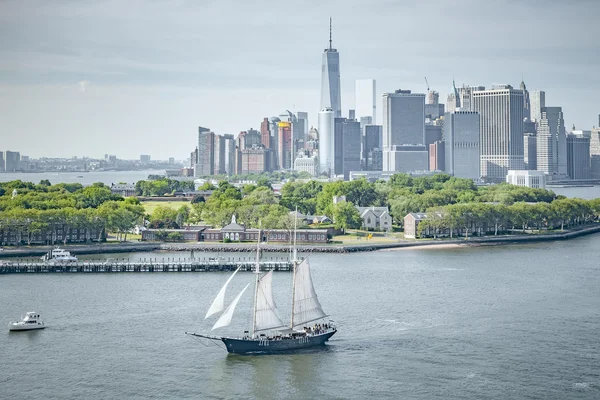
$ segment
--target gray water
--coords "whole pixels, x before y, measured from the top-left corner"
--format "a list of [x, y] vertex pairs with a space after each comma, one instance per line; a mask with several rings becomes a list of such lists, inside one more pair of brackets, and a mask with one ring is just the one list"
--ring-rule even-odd
[[[600, 269], [597, 259], [600, 234], [575, 240], [531, 245], [388, 251], [353, 254], [316, 254], [311, 256], [313, 277], [322, 305], [340, 329], [325, 348], [293, 354], [252, 356], [229, 355], [220, 347], [190, 339], [184, 331], [209, 332], [215, 319], [203, 320], [211, 300], [229, 275], [224, 273], [170, 273], [15, 275], [0, 276], [0, 322], [6, 323], [29, 310], [39, 311], [49, 325], [45, 331], [9, 333], [7, 328], [0, 333], [0, 397], [8, 399], [34, 398], [45, 399], [111, 398], [145, 399], [182, 398], [235, 399], [394, 398], [417, 399], [600, 399]], [[250, 326], [251, 294], [249, 290], [240, 301], [232, 325], [213, 334], [237, 334]], [[290, 274], [281, 272], [274, 275], [275, 295], [283, 318], [288, 317]], [[228, 302], [254, 277], [249, 273], [238, 273], [226, 295]], [[186, 253], [162, 254], [157, 257], [182, 257]]]

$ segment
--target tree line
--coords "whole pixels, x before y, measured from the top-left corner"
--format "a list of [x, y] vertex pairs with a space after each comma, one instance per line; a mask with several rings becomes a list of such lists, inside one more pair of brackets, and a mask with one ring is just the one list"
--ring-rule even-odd
[[557, 229], [562, 230], [599, 220], [600, 212], [600, 199], [589, 200], [560, 198], [548, 203], [542, 202], [534, 203], [518, 202], [511, 205], [507, 205], [500, 203], [474, 203], [456, 204], [438, 207], [432, 207], [427, 210], [427, 218], [419, 223], [417, 231], [420, 237], [432, 237], [462, 235], [468, 238], [471, 235], [492, 234], [497, 235], [508, 231], [512, 232], [519, 230], [523, 232], [527, 230], [538, 231]]
[[59, 242], [66, 243], [74, 230], [83, 231], [84, 241], [98, 240], [104, 237], [106, 231], [115, 232], [119, 240], [126, 240], [127, 235], [136, 224], [143, 222], [144, 209], [136, 198], [124, 198], [111, 192], [110, 188], [100, 182], [84, 188], [81, 184], [60, 184], [52, 185], [47, 180], [36, 184], [17, 180], [0, 184], [0, 242], [5, 243], [20, 244], [24, 243], [31, 244], [34, 240], [42, 238], [43, 243], [52, 244]]

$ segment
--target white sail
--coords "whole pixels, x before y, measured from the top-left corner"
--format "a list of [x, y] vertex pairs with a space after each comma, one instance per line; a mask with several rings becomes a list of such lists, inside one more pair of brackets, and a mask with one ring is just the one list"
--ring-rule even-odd
[[293, 323], [294, 327], [301, 326], [306, 323], [321, 319], [327, 316], [323, 310], [318, 300], [312, 281], [308, 259], [307, 257], [300, 264], [296, 266], [294, 292], [293, 317]]
[[215, 329], [227, 326], [231, 323], [232, 317], [238, 302], [243, 294], [246, 290], [250, 284], [250, 282], [236, 297], [233, 301], [227, 308], [214, 325], [211, 330], [215, 330]]
[[215, 314], [221, 312], [224, 308], [224, 302], [226, 289], [229, 284], [237, 272], [241, 269], [241, 265], [229, 278], [225, 283], [217, 295], [206, 314], [205, 319], [206, 319]]
[[273, 295], [272, 288], [272, 271], [270, 271], [261, 278], [260, 278], [256, 295], [255, 324], [255, 331], [263, 331], [283, 327], [284, 324], [278, 315], [276, 310], [276, 306]]

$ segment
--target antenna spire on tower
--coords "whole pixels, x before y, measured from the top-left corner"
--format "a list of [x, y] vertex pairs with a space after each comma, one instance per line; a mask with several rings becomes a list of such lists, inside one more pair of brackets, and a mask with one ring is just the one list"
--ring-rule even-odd
[[330, 51], [332, 48], [332, 19], [330, 16], [330, 31], [329, 46]]

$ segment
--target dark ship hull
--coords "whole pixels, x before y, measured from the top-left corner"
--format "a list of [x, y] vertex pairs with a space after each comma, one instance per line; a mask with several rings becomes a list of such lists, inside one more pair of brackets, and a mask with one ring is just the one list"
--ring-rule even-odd
[[189, 335], [212, 340], [221, 340], [225, 345], [228, 352], [236, 354], [251, 354], [256, 353], [263, 354], [267, 354], [292, 351], [311, 348], [325, 345], [325, 343], [338, 331], [335, 329], [330, 329], [322, 333], [315, 335], [294, 335], [286, 337], [276, 338], [267, 338], [265, 337], [257, 339], [245, 338], [233, 338], [213, 336], [186, 332]]
[[225, 345], [228, 352], [237, 354], [260, 353], [271, 353], [284, 352], [310, 348], [324, 345], [327, 340], [336, 333], [336, 330], [330, 330], [330, 331], [314, 336], [309, 335], [290, 338], [272, 339], [240, 339], [223, 337], [221, 339]]

